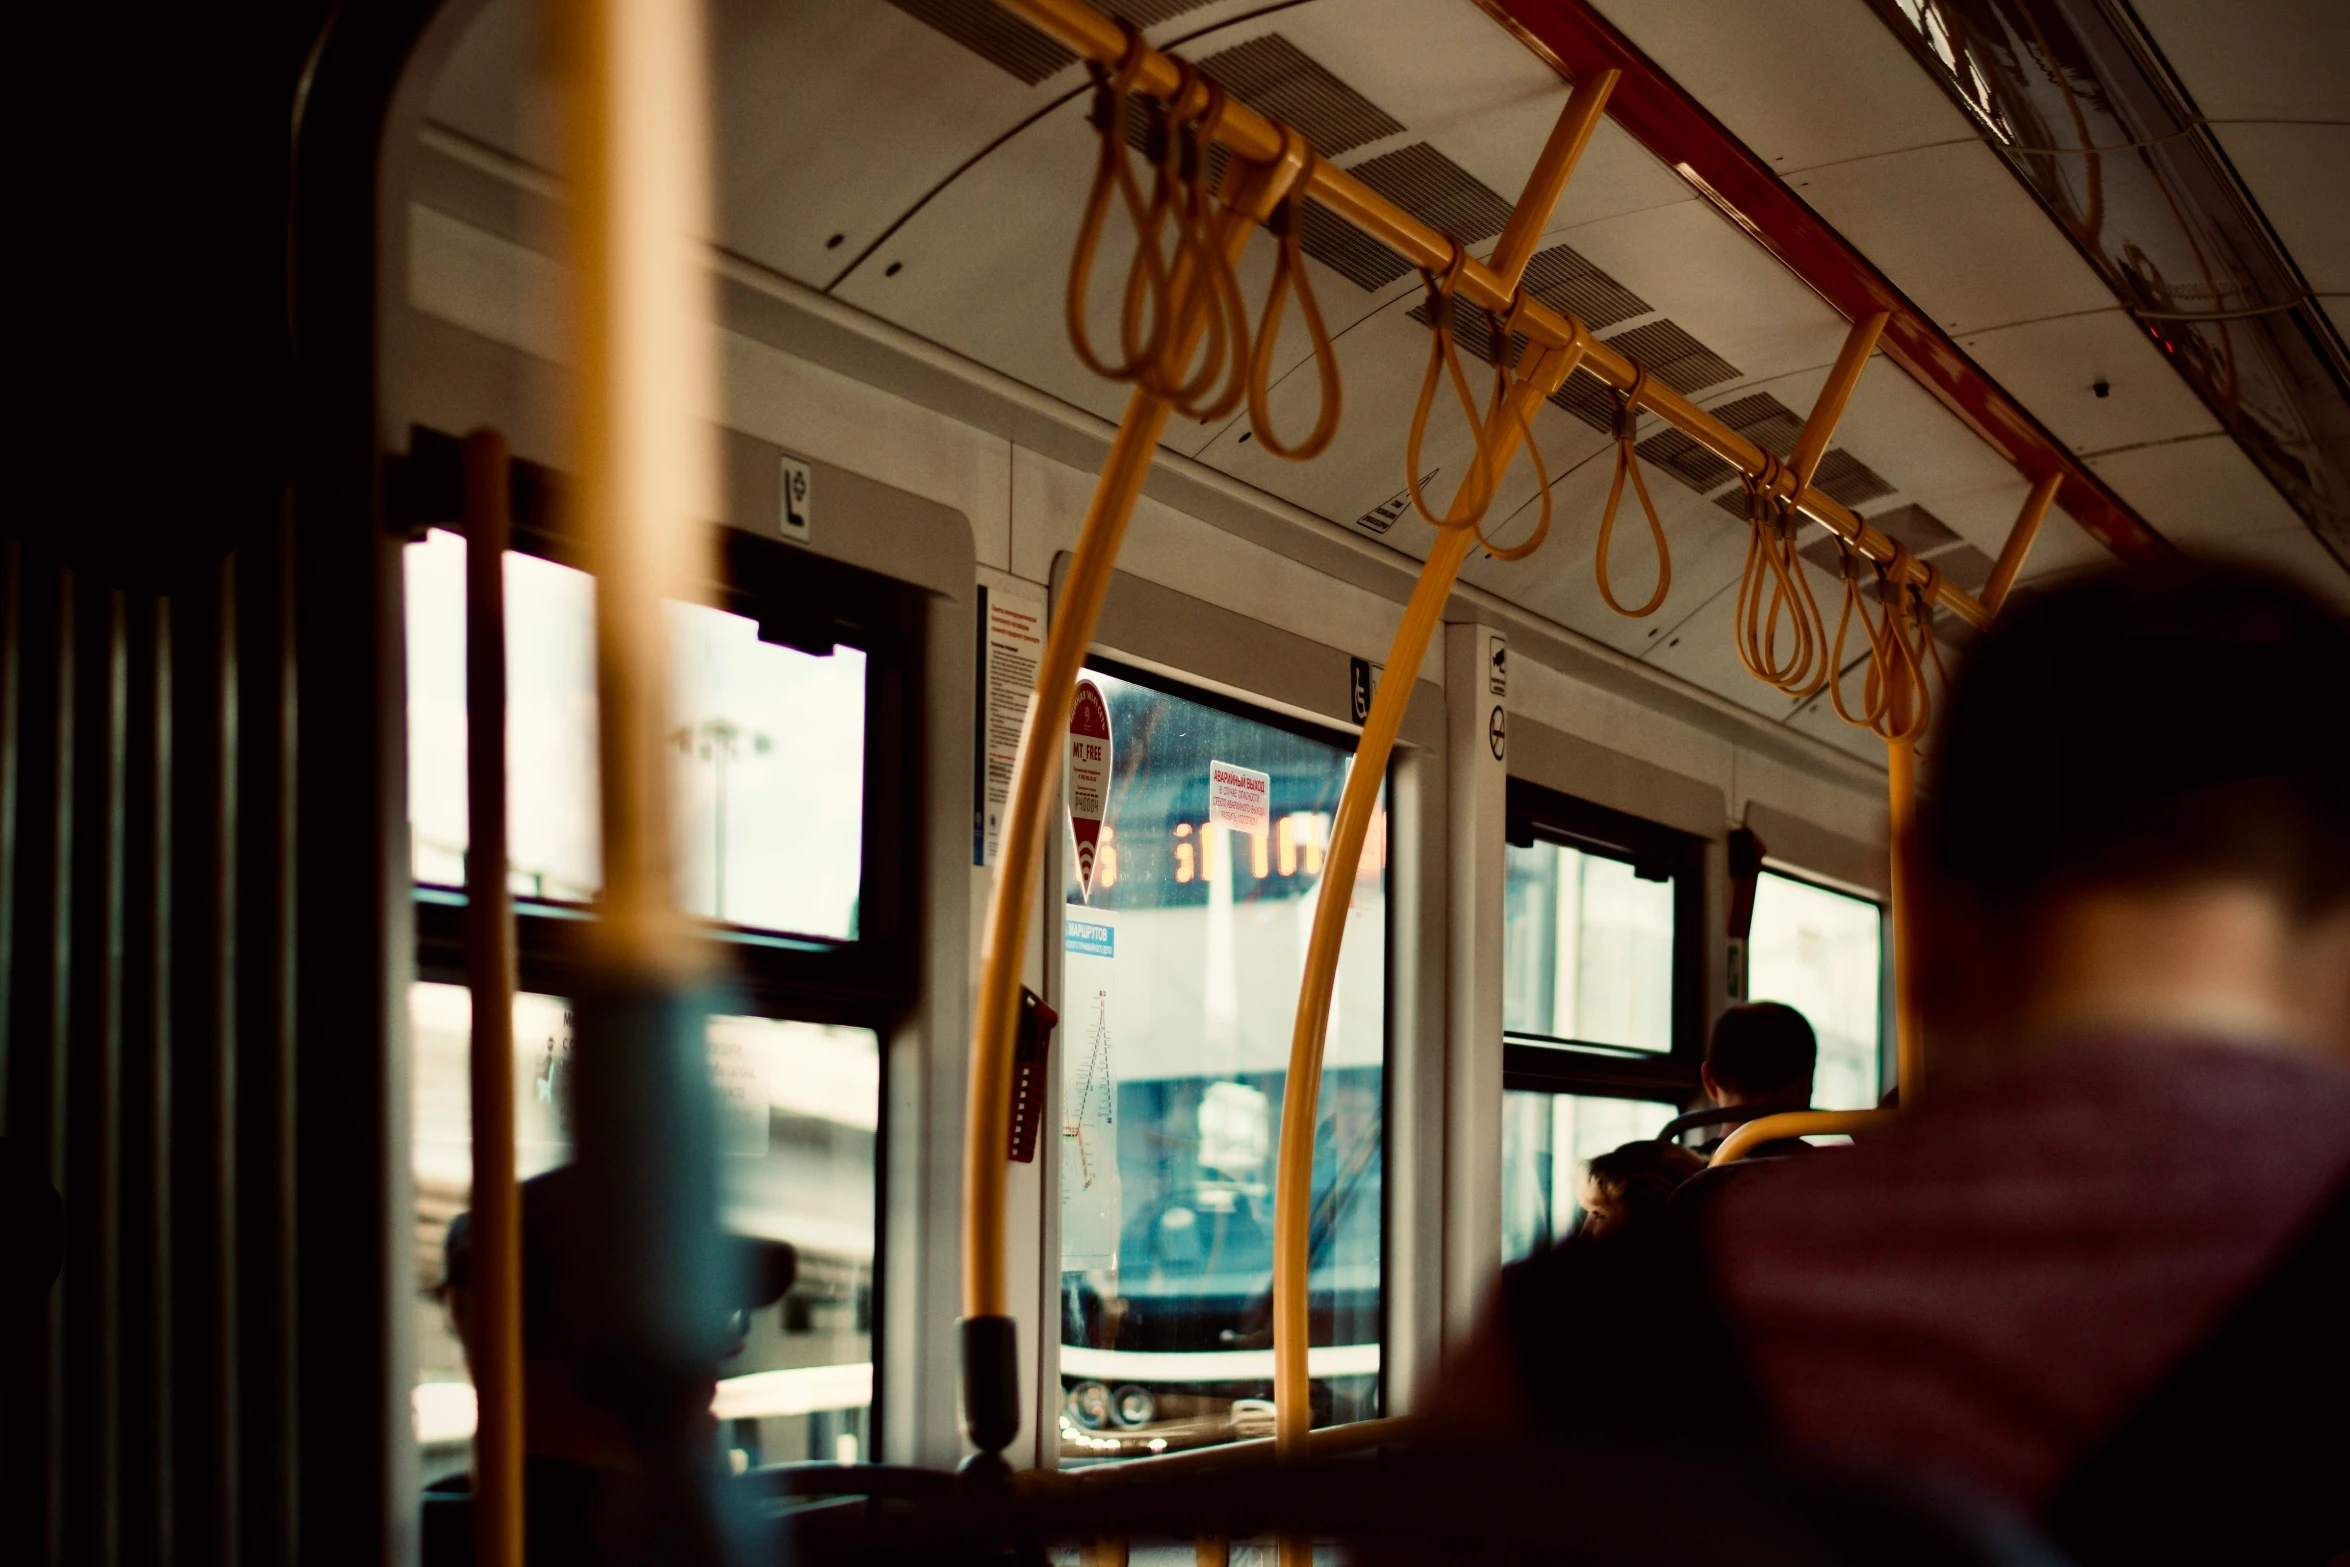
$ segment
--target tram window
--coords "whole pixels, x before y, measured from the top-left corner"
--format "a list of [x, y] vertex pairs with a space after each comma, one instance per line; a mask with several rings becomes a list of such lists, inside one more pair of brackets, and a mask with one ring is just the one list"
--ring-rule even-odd
[[[1160, 1452], [1271, 1433], [1273, 1163], [1298, 987], [1329, 834], [1351, 758], [1345, 741], [1181, 692], [1141, 674], [1092, 669], [1110, 715], [1112, 773], [1093, 886], [1066, 885], [1061, 1036], [1062, 1459], [1067, 1462]], [[1315, 1150], [1309, 1272], [1314, 1420], [1320, 1426], [1375, 1416], [1380, 1406], [1386, 964], [1385, 813], [1382, 805], [1349, 897], [1348, 926], [1329, 1023]], [[1211, 763], [1260, 776], [1269, 797], [1263, 832], [1242, 831], [1210, 819]]]
[[1751, 999], [1783, 1001], [1801, 1011], [1813, 1026], [1820, 1046], [1812, 1103], [1831, 1110], [1875, 1108], [1882, 1088], [1883, 911], [1877, 903], [1766, 870], [1758, 880], [1749, 947], [1748, 993]]
[[[725, 1222], [738, 1232], [788, 1241], [798, 1250], [798, 1279], [779, 1307], [757, 1314], [743, 1352], [725, 1366], [714, 1404], [725, 1441], [750, 1463], [811, 1459], [852, 1461], [869, 1454], [873, 1380], [871, 1322], [880, 1077], [878, 1039], [869, 1030], [723, 1015], [710, 1022], [713, 1071], [721, 1093]], [[469, 1082], [470, 996], [462, 987], [422, 981], [410, 990], [416, 1269], [418, 1283], [416, 1429], [428, 1480], [466, 1467], [476, 1408], [463, 1355], [439, 1298], [447, 1223], [468, 1204], [471, 1173]], [[571, 1029], [567, 1005], [558, 997], [526, 992], [515, 997], [514, 1057], [518, 1176], [526, 1179], [567, 1161], [570, 1145], [564, 1104]]]
[[1502, 1218], [1504, 1263], [1515, 1261], [1573, 1233], [1581, 1220], [1584, 1165], [1589, 1159], [1630, 1142], [1654, 1138], [1677, 1111], [1673, 1104], [1639, 1099], [1513, 1090], [1503, 1093]]
[[1675, 897], [1671, 880], [1643, 880], [1630, 862], [1572, 846], [1540, 841], [1508, 848], [1505, 900], [1505, 1032], [1540, 1042], [1591, 1044], [1667, 1053], [1673, 1044]]
[[[821, 657], [761, 640], [755, 620], [702, 604], [672, 604], [673, 767], [680, 901], [688, 911], [724, 924], [849, 941], [859, 934], [867, 657], [846, 644]], [[570, 567], [516, 550], [507, 555], [511, 884], [516, 896], [549, 903], [592, 903], [600, 889], [592, 578]], [[465, 540], [437, 529], [407, 551], [410, 798], [414, 878], [423, 885], [462, 886], [467, 843], [464, 593]]]

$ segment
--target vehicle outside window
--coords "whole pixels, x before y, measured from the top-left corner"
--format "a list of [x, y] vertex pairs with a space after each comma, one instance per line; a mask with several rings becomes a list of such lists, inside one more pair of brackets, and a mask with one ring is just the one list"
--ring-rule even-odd
[[1643, 880], [1629, 861], [1552, 841], [1508, 847], [1505, 892], [1505, 1033], [1535, 1043], [1587, 1045], [1663, 1054], [1673, 1047], [1675, 891], [1671, 880]]
[[1630, 1142], [1654, 1138], [1677, 1112], [1673, 1104], [1641, 1099], [1514, 1090], [1503, 1093], [1502, 1185], [1503, 1262], [1514, 1262], [1572, 1234], [1581, 1221], [1584, 1167], [1588, 1160]]
[[[742, 1350], [723, 1366], [714, 1406], [724, 1439], [745, 1465], [807, 1459], [855, 1461], [870, 1451], [876, 1136], [880, 1109], [879, 1042], [868, 1030], [741, 1016], [717, 1016], [708, 1024], [713, 1071], [721, 1108], [724, 1221], [738, 1233], [790, 1242], [798, 1254], [797, 1279], [779, 1307], [756, 1314]], [[445, 1230], [470, 1201], [470, 995], [463, 987], [419, 981], [410, 990], [413, 1173], [417, 1189], [416, 1260], [419, 1295], [415, 1422], [427, 1480], [467, 1467], [476, 1417], [471, 1379], [442, 1298]], [[563, 999], [525, 991], [514, 998], [514, 1062], [518, 1177], [526, 1179], [569, 1161], [571, 1144], [567, 1094], [572, 1018]]]
[[[1270, 1316], [1275, 1157], [1302, 963], [1334, 818], [1351, 757], [1343, 738], [1249, 715], [1124, 671], [1089, 670], [1109, 714], [1111, 772], [1090, 889], [1080, 884], [1073, 852], [1063, 911], [1060, 1114], [1062, 1459], [1066, 1464], [1173, 1450], [1271, 1433]], [[1382, 807], [1351, 888], [1346, 935], [1330, 1017], [1315, 1142], [1309, 1271], [1314, 1417], [1317, 1426], [1374, 1417], [1380, 1408], [1386, 954], [1385, 813]], [[1236, 828], [1211, 808], [1211, 772], [1220, 784], [1263, 800], [1261, 830]]]
[[1872, 901], [1767, 870], [1759, 877], [1749, 944], [1749, 998], [1781, 1001], [1801, 1011], [1814, 1027], [1820, 1047], [1812, 1103], [1824, 1109], [1874, 1109], [1882, 1092], [1883, 910]]

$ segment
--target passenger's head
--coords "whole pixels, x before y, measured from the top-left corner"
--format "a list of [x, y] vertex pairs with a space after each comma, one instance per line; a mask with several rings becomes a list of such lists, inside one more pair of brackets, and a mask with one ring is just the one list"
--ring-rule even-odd
[[1707, 1046], [1701, 1081], [1714, 1105], [1763, 1104], [1809, 1105], [1817, 1057], [1817, 1041], [1812, 1027], [1800, 1012], [1786, 1004], [1769, 1001], [1733, 1004], [1717, 1020]]
[[1588, 1160], [1582, 1200], [1584, 1215], [1580, 1233], [1589, 1237], [1604, 1234], [1647, 1220], [1660, 1210], [1681, 1184], [1705, 1167], [1699, 1157], [1675, 1144], [1652, 1140], [1632, 1142]]
[[2022, 603], [1987, 634], [1959, 676], [1945, 718], [1924, 818], [1930, 890], [1923, 948], [1937, 1059], [1985, 1060], [2010, 1039], [2123, 1026], [2300, 1040], [2342, 1047], [2350, 1030], [2350, 731], [2343, 719], [2350, 682], [2350, 626], [2298, 587], [2235, 568], [2182, 568], [2098, 575]]
[[[525, 1438], [531, 1449], [593, 1462], [609, 1456], [618, 1441], [606, 1416], [585, 1398], [581, 1373], [583, 1325], [561, 1263], [566, 1237], [594, 1218], [582, 1210], [583, 1195], [574, 1167], [564, 1166], [520, 1183], [522, 1341], [526, 1395], [531, 1411]], [[789, 1245], [773, 1240], [738, 1237], [739, 1304], [732, 1308], [730, 1356], [743, 1348], [750, 1314], [779, 1301], [793, 1283], [797, 1256]], [[474, 1226], [470, 1212], [457, 1214], [445, 1233], [443, 1297], [470, 1369], [479, 1351], [474, 1314]]]

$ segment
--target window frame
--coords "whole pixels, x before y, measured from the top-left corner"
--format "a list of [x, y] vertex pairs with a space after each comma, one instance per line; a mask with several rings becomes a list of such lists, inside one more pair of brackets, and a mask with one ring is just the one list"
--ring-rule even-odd
[[[1397, 1014], [1397, 932], [1395, 870], [1397, 756], [1392, 753], [1381, 784], [1387, 812], [1387, 843], [1379, 866], [1382, 907], [1381, 1158], [1380, 1257], [1377, 1322], [1380, 1359], [1375, 1396], [1382, 1415], [1394, 1407], [1393, 1361], [1396, 1260], [1394, 1253], [1395, 1160], [1398, 1155], [1392, 1109], [1396, 1078]], [[1200, 684], [1155, 663], [1138, 662], [1096, 646], [1085, 657], [1079, 673], [1094, 672], [1332, 747], [1350, 756], [1356, 752], [1361, 732], [1335, 720], [1322, 721], [1267, 701]], [[1062, 993], [1060, 921], [1066, 916], [1065, 891], [1051, 898], [1052, 922], [1046, 933], [1048, 987], [1058, 1003]], [[1046, 872], [1055, 888], [1066, 887], [1066, 828], [1055, 836]], [[1061, 1370], [1059, 1330], [1048, 1327], [1043, 1333], [1054, 1349], [1049, 1369], [1040, 1366], [1042, 1382], [1057, 1385], [1069, 1374]], [[1049, 1225], [1054, 1255], [1044, 1258], [1047, 1291], [1057, 1291], [1060, 1275], [1058, 1218]], [[1058, 1114], [1059, 1066], [1052, 1072], [1054, 1114]], [[1064, 817], [1067, 808], [1065, 771], [1058, 796]], [[1049, 1420], [1058, 1403], [1042, 1411]]]
[[[818, 644], [856, 646], [867, 659], [857, 936], [843, 939], [800, 936], [694, 919], [690, 924], [714, 958], [721, 1009], [772, 1020], [859, 1027], [875, 1035], [880, 1068], [874, 1136], [874, 1233], [865, 1307], [874, 1374], [865, 1430], [872, 1455], [885, 1452], [891, 1375], [886, 1329], [891, 1290], [892, 1041], [919, 1006], [926, 910], [922, 877], [927, 860], [925, 705], [931, 649], [927, 589], [725, 521], [710, 524], [717, 570], [692, 600], [759, 620], [762, 639], [810, 650]], [[393, 535], [415, 543], [436, 526], [463, 537], [463, 442], [422, 425], [411, 427], [409, 451], [386, 459], [384, 508]], [[594, 908], [515, 897], [516, 990], [572, 998], [593, 982], [601, 967], [590, 938]], [[509, 461], [510, 550], [586, 571], [578, 538], [565, 509], [566, 477], [540, 464], [515, 457]], [[413, 854], [403, 853], [401, 867], [413, 911], [413, 981], [466, 985], [466, 892], [415, 881]]]
[[1504, 1028], [1503, 1089], [1683, 1103], [1698, 1090], [1707, 1021], [1704, 947], [1707, 840], [1694, 834], [1573, 796], [1514, 775], [1506, 781], [1507, 843], [1518, 848], [1545, 842], [1634, 865], [1636, 873], [1660, 869], [1664, 874], [1643, 879], [1670, 881], [1674, 889], [1671, 1048], [1660, 1054], [1587, 1041], [1554, 1040]]
[[[916, 1000], [921, 854], [922, 692], [926, 650], [925, 594], [916, 587], [732, 525], [713, 525], [718, 571], [693, 600], [759, 621], [762, 639], [805, 650], [847, 644], [867, 659], [858, 934], [850, 939], [806, 936], [694, 920], [732, 988], [730, 1003], [758, 1016], [869, 1028], [886, 1039]], [[594, 908], [515, 897], [518, 988], [573, 995], [592, 973]], [[462, 445], [453, 437], [419, 428], [391, 476], [392, 511], [412, 541], [434, 526], [464, 536], [460, 509]], [[511, 550], [584, 571], [579, 544], [562, 511], [562, 477], [536, 464], [513, 460]], [[418, 979], [463, 984], [466, 897], [462, 889], [417, 883], [410, 872]]]
[[[1812, 870], [1765, 853], [1758, 871], [1876, 907], [1878, 915], [1878, 1063], [1880, 1096], [1897, 1083], [1897, 1026], [1891, 897], [1868, 887]], [[1751, 935], [1747, 963], [1749, 991], [1751, 987]]]

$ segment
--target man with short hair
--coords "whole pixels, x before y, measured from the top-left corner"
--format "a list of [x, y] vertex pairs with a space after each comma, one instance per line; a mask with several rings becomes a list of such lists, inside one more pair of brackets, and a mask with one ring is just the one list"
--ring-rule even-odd
[[[1810, 1108], [1818, 1052], [1815, 1032], [1800, 1011], [1782, 1002], [1763, 1001], [1734, 1003], [1719, 1016], [1708, 1042], [1700, 1079], [1711, 1104], [1718, 1109], [1747, 1109], [1747, 1118]], [[1799, 1138], [1773, 1139], [1754, 1150], [1752, 1157], [1778, 1157], [1811, 1151]], [[1710, 1158], [1714, 1147], [1743, 1121], [1731, 1120], [1714, 1126], [1694, 1150], [1702, 1158]]]
[[2033, 1519], [2078, 1562], [2325, 1563], [2350, 1546], [2350, 1465], [2341, 1413], [2350, 1400], [2350, 825], [2350, 625], [2297, 588], [2251, 572], [2182, 566], [2081, 580], [2013, 609], [1979, 644], [1947, 704], [1926, 820], [1920, 924], [1928, 1083], [1898, 1122], [1841, 1157], [1788, 1161], [1659, 1226], [1539, 1255], [1506, 1275], [1497, 1313], [1448, 1374], [1441, 1402], [1568, 1446], [1685, 1445], [1671, 1411], [1704, 1397], [1710, 1438], [1903, 1477]]
[[1801, 1012], [1783, 1002], [1765, 1001], [1732, 1004], [1717, 1020], [1707, 1046], [1700, 1079], [1714, 1106], [1768, 1105], [1776, 1109], [1804, 1109], [1810, 1104], [1818, 1051], [1815, 1033]]

